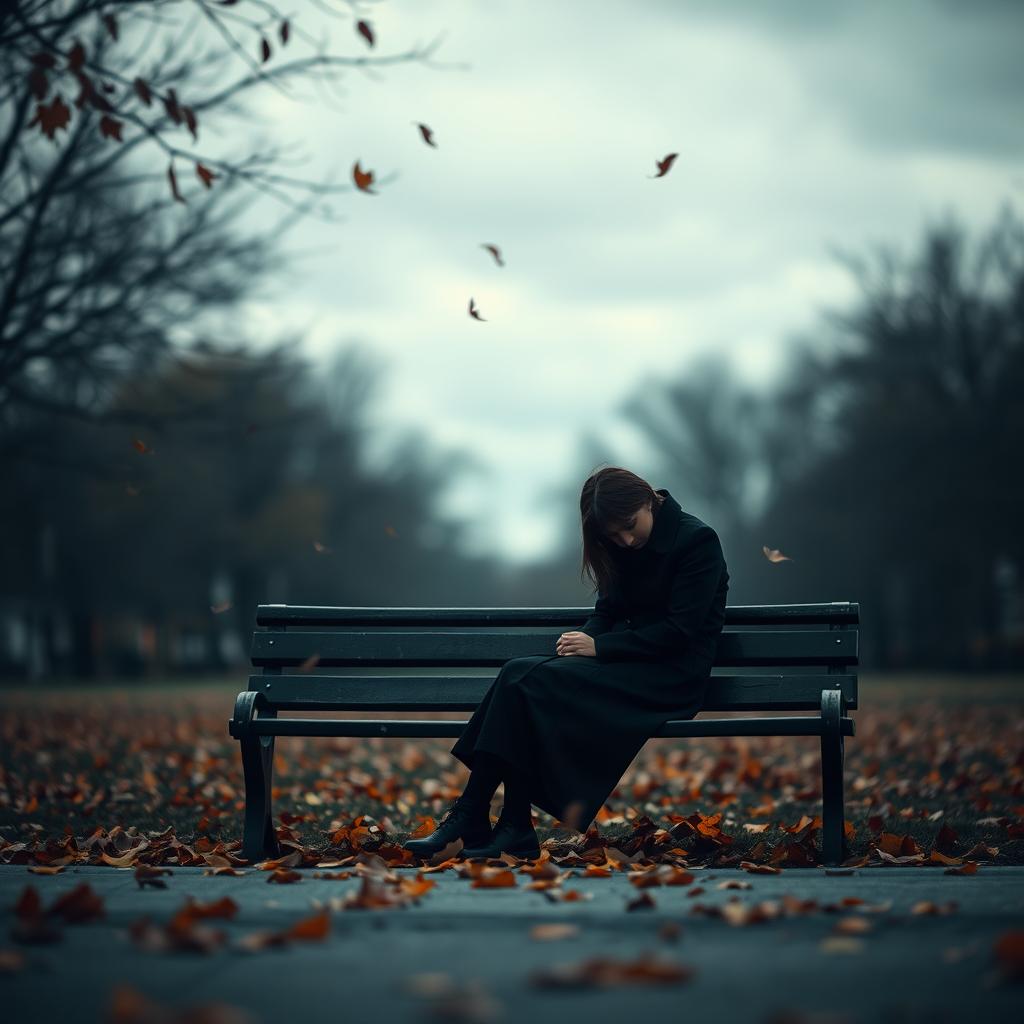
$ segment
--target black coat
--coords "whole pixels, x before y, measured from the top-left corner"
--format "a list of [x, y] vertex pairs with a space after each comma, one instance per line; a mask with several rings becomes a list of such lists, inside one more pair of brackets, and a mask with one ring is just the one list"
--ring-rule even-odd
[[579, 630], [595, 638], [596, 657], [547, 653], [510, 659], [503, 666], [450, 752], [472, 769], [475, 751], [485, 749], [514, 763], [529, 779], [532, 803], [559, 819], [585, 831], [644, 743], [667, 719], [693, 719], [703, 704], [724, 621], [729, 575], [716, 531], [686, 511], [662, 488], [665, 500], [657, 511], [648, 541], [638, 551], [607, 544], [620, 571], [619, 583], [598, 596], [593, 613]]

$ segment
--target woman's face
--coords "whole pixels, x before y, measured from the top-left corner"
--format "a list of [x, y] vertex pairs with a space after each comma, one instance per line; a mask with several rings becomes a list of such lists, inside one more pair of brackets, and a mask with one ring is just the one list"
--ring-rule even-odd
[[647, 541], [652, 530], [654, 519], [649, 502], [616, 530], [609, 531], [606, 535], [610, 541], [620, 547], [634, 549], [642, 548]]

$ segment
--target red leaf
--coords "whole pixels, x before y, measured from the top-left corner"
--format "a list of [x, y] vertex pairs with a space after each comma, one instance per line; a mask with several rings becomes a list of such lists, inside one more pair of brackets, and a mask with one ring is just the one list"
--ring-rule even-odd
[[660, 161], [657, 161], [658, 173], [655, 175], [648, 177], [660, 177], [665, 175], [670, 169], [678, 155], [677, 153], [670, 153]]
[[168, 173], [172, 194], [175, 200], [180, 202], [185, 203], [185, 200], [179, 192], [173, 168], [173, 163], [168, 168]]
[[269, 43], [265, 37], [261, 37], [261, 50], [262, 62], [266, 62], [271, 57], [271, 48]]
[[49, 85], [48, 79], [44, 70], [39, 67], [33, 67], [27, 77], [29, 87], [34, 97], [38, 100], [44, 99], [48, 91]]
[[196, 163], [196, 169], [197, 175], [204, 184], [206, 188], [212, 188], [212, 181], [219, 177], [211, 170], [201, 163]]
[[136, 77], [133, 84], [135, 91], [139, 98], [146, 106], [150, 106], [152, 102], [152, 96], [149, 88], [146, 82], [140, 77]]
[[80, 42], [76, 42], [72, 48], [68, 56], [68, 69], [75, 72], [80, 71], [84, 65], [86, 57], [84, 48]]
[[417, 125], [423, 138], [426, 143], [434, 148], [437, 148], [437, 144], [433, 139], [433, 131], [426, 125], [418, 122]]
[[174, 88], [169, 88], [168, 93], [163, 102], [168, 115], [175, 124], [180, 124], [182, 120], [182, 116]]
[[280, 39], [282, 44], [287, 44], [290, 34], [290, 30], [289, 21], [286, 19], [281, 22], [279, 30]]
[[118, 28], [116, 20], [113, 15], [105, 14], [102, 19], [111, 37], [116, 41], [118, 38]]
[[197, 138], [197, 121], [193, 109], [188, 106], [182, 106], [181, 108], [188, 128], [194, 140]]
[[38, 123], [42, 132], [50, 139], [54, 139], [56, 131], [61, 128], [66, 128], [70, 118], [70, 110], [63, 102], [58, 94], [49, 105], [39, 103], [35, 116], [28, 126], [31, 127]]
[[35, 54], [30, 58], [34, 66], [46, 69], [54, 69], [56, 66], [56, 60], [52, 53], [45, 52], [40, 52]]
[[122, 141], [121, 131], [124, 123], [104, 114], [101, 119], [99, 127], [102, 136], [115, 139], [120, 142]]
[[360, 35], [367, 41], [368, 45], [372, 47], [375, 41], [373, 31], [371, 25], [364, 20], [359, 20], [356, 25], [356, 28]]
[[475, 305], [475, 301], [471, 296], [469, 303], [468, 311], [470, 316], [480, 321], [486, 322], [484, 318], [479, 315], [479, 311]]

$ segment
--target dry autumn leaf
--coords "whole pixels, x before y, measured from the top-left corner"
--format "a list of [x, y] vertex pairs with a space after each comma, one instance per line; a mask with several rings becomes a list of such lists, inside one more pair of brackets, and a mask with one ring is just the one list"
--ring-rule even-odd
[[481, 316], [475, 304], [475, 300], [471, 297], [469, 301], [468, 311], [470, 316], [477, 320], [485, 322], [485, 318]]
[[437, 148], [437, 144], [434, 140], [432, 130], [427, 125], [417, 122], [412, 122], [417, 125], [417, 126], [424, 141], [426, 143], [434, 148]]
[[482, 247], [490, 253], [499, 267], [503, 267], [505, 264], [498, 246], [491, 244], [482, 244]]
[[359, 160], [353, 165], [353, 179], [358, 189], [371, 194], [378, 194], [370, 187], [374, 180], [374, 172], [370, 171], [362, 171]]
[[375, 38], [372, 26], [365, 20], [361, 19], [356, 22], [356, 30], [365, 40], [370, 47], [374, 47]]
[[668, 173], [678, 155], [677, 153], [670, 153], [661, 160], [656, 162], [658, 169], [658, 174], [649, 177], [654, 178], [661, 177]]

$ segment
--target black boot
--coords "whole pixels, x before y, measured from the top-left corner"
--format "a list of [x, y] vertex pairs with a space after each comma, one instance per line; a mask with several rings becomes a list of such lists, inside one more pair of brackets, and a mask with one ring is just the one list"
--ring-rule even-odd
[[540, 856], [540, 849], [536, 833], [531, 823], [515, 824], [499, 818], [489, 842], [475, 846], [467, 841], [458, 856], [465, 859], [474, 858], [498, 858], [504, 851], [520, 858], [535, 859]]
[[433, 832], [420, 838], [407, 840], [401, 847], [421, 858], [430, 858], [457, 839], [462, 839], [464, 847], [470, 845], [474, 846], [487, 845], [491, 840], [491, 828], [486, 809], [482, 812], [479, 808], [463, 804], [457, 799], [443, 814]]

